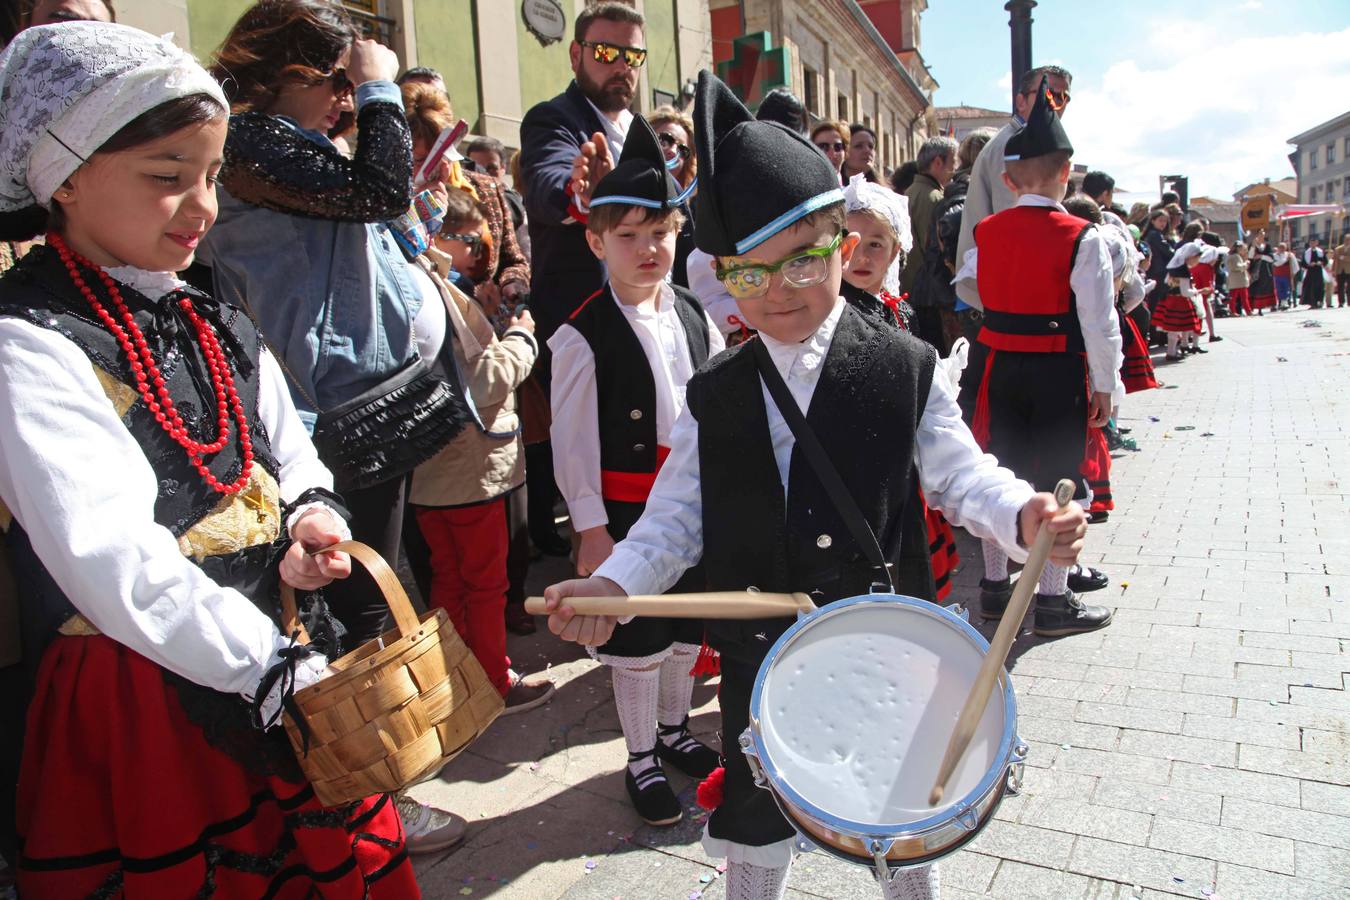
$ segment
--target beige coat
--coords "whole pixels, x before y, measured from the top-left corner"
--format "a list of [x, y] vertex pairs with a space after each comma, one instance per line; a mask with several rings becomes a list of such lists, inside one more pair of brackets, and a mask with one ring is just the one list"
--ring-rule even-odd
[[446, 282], [442, 276], [450, 269], [448, 257], [431, 247], [419, 260], [424, 260], [446, 303], [456, 360], [481, 419], [484, 431], [472, 424], [431, 459], [414, 470], [409, 502], [427, 506], [461, 506], [493, 499], [521, 485], [524, 480], [524, 459], [515, 392], [531, 371], [539, 349], [532, 335], [523, 328], [511, 328], [498, 340], [489, 321], [477, 303]]
[[1327, 252], [1331, 262], [1331, 271], [1332, 275], [1350, 274], [1350, 245], [1343, 243]]

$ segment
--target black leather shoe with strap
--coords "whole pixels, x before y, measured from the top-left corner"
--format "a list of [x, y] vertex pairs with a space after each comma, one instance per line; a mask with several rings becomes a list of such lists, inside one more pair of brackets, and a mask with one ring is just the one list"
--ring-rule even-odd
[[656, 750], [629, 755], [630, 764], [652, 757], [652, 766], [643, 770], [635, 777], [630, 767], [625, 767], [626, 785], [628, 794], [636, 812], [647, 824], [655, 826], [668, 826], [679, 822], [683, 815], [683, 809], [671, 788], [660, 764], [655, 758]]
[[1034, 633], [1040, 636], [1055, 637], [1094, 631], [1109, 625], [1114, 614], [1107, 607], [1084, 604], [1073, 591], [1067, 591], [1063, 595], [1049, 596], [1037, 593], [1034, 620]]
[[672, 726], [662, 725], [658, 727], [657, 756], [664, 762], [670, 764], [683, 773], [693, 778], [705, 778], [721, 764], [720, 755], [715, 751], [692, 736], [687, 730], [688, 717], [681, 724]]
[[1068, 577], [1068, 588], [1075, 593], [1085, 593], [1103, 589], [1109, 585], [1109, 577], [1104, 573], [1088, 566], [1076, 565], [1070, 569]]

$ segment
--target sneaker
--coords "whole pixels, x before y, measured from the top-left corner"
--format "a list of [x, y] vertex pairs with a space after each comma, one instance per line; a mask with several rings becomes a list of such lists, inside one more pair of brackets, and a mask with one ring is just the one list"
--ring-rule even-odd
[[[659, 726], [656, 750], [658, 758], [665, 763], [669, 763], [686, 775], [700, 779], [705, 778], [721, 764], [720, 755], [715, 751], [692, 736], [687, 729], [688, 717], [679, 726]], [[676, 738], [668, 744], [666, 737]]]
[[634, 776], [630, 767], [625, 767], [626, 785], [627, 791], [634, 808], [643, 821], [652, 826], [666, 826], [675, 824], [682, 819], [683, 810], [668, 782], [659, 762], [655, 758], [656, 750], [640, 754], [630, 754], [629, 762], [636, 762], [646, 757], [653, 757], [653, 766]]
[[1049, 596], [1037, 593], [1034, 620], [1034, 631], [1036, 635], [1053, 637], [1093, 631], [1108, 626], [1112, 619], [1112, 611], [1104, 607], [1083, 604], [1074, 591], [1066, 591], [1063, 595]]
[[980, 584], [981, 591], [980, 598], [982, 618], [986, 620], [997, 620], [1002, 618], [1011, 596], [1012, 586], [1010, 579], [1006, 578], [1001, 581], [990, 581], [986, 579], [981, 579]]
[[513, 671], [508, 673], [512, 682], [505, 697], [505, 707], [500, 716], [507, 716], [533, 709], [551, 700], [556, 688], [552, 681], [543, 676], [533, 676], [528, 678]]
[[404, 829], [407, 853], [412, 854], [430, 853], [446, 850], [460, 843], [465, 836], [467, 825], [465, 819], [453, 813], [420, 803], [407, 795], [397, 795], [395, 801]]
[[1070, 568], [1068, 579], [1068, 588], [1075, 593], [1085, 593], [1103, 589], [1109, 585], [1109, 578], [1105, 573], [1086, 566], [1076, 565]]

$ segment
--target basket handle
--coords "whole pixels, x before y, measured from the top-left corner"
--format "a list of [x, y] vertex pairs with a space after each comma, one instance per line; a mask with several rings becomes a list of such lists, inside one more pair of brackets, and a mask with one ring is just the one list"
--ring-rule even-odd
[[[419, 618], [399, 580], [388, 564], [378, 552], [366, 544], [352, 540], [346, 540], [310, 553], [339, 551], [346, 552], [354, 559], [362, 563], [378, 586], [389, 607], [400, 635], [406, 636], [416, 631], [420, 624]], [[300, 642], [309, 644], [310, 638], [299, 619], [294, 587], [282, 580], [281, 587], [282, 627], [284, 635], [297, 634]]]

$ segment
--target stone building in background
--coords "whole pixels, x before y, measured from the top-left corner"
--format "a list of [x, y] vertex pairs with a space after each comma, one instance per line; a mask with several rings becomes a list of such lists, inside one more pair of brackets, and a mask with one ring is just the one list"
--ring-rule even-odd
[[1313, 205], [1336, 205], [1338, 210], [1293, 220], [1291, 224], [1291, 235], [1301, 244], [1312, 236], [1320, 237], [1324, 245], [1338, 244], [1346, 228], [1345, 213], [1350, 201], [1350, 112], [1346, 112], [1287, 140], [1296, 148], [1290, 155], [1297, 177], [1298, 203]]
[[931, 98], [937, 86], [921, 54], [921, 15], [927, 8], [927, 0], [709, 0], [713, 54], [717, 63], [734, 62], [736, 38], [766, 31], [775, 47], [786, 47], [791, 62], [784, 83], [803, 100], [812, 120], [835, 119], [871, 127], [878, 135], [877, 168], [888, 170], [915, 156], [922, 140], [938, 131]]
[[[512, 148], [518, 146], [520, 120], [533, 105], [561, 93], [572, 78], [568, 54], [576, 14], [588, 5], [586, 0], [343, 0], [343, 4], [367, 31], [395, 50], [404, 68], [430, 66], [443, 74], [457, 116], [469, 122], [471, 134], [493, 136]], [[665, 102], [688, 101], [697, 72], [713, 63], [708, 0], [630, 0], [646, 17], [647, 64], [642, 69], [636, 107], [644, 113]], [[136, 0], [119, 4], [119, 21], [159, 34], [174, 32], [175, 40], [205, 63], [252, 0]]]

